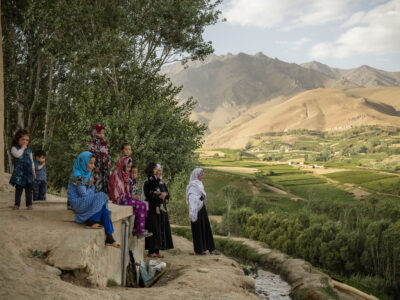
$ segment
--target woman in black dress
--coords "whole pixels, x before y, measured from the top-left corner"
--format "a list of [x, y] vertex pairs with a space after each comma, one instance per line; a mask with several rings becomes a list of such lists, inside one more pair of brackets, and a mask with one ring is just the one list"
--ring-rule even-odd
[[169, 220], [167, 205], [166, 205], [170, 198], [170, 196], [166, 185], [162, 178], [163, 168], [161, 165], [157, 164], [157, 168], [156, 175], [159, 182], [160, 192], [164, 192], [167, 194], [163, 202], [163, 208], [160, 213], [161, 217], [161, 246], [160, 250], [166, 250], [174, 248], [172, 238]]
[[206, 193], [202, 181], [205, 172], [200, 168], [196, 168], [192, 173], [186, 191], [186, 200], [189, 207], [189, 216], [190, 216], [193, 241], [195, 254], [200, 255], [204, 255], [207, 249], [210, 254], [220, 254], [216, 249], [215, 251], [215, 246], [208, 216], [205, 205], [206, 199]]
[[164, 257], [158, 251], [162, 249], [161, 238], [161, 215], [159, 209], [160, 205], [167, 195], [165, 192], [161, 192], [159, 184], [159, 181], [155, 175], [157, 168], [156, 163], [150, 162], [147, 166], [145, 170], [147, 178], [143, 185], [143, 191], [145, 199], [148, 203], [148, 211], [146, 219], [146, 229], [154, 234], [150, 237], [146, 237], [145, 244], [145, 249], [148, 250], [148, 255], [151, 257], [156, 258], [156, 257], [160, 258]]

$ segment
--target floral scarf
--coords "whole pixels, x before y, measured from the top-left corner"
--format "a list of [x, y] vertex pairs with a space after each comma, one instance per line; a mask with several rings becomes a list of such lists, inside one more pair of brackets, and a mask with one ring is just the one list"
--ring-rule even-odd
[[92, 141], [89, 147], [89, 151], [96, 155], [96, 167], [99, 167], [99, 162], [102, 161], [104, 166], [108, 168], [110, 166], [111, 162], [110, 155], [107, 143], [105, 140], [98, 136], [98, 134], [101, 130], [105, 130], [104, 126], [100, 124], [93, 126], [91, 135], [92, 137]]
[[130, 196], [129, 185], [129, 173], [125, 171], [126, 166], [133, 161], [128, 157], [122, 157], [117, 164], [111, 176], [110, 175], [110, 180], [108, 184], [108, 188], [111, 200], [115, 203], [120, 202], [126, 195]]

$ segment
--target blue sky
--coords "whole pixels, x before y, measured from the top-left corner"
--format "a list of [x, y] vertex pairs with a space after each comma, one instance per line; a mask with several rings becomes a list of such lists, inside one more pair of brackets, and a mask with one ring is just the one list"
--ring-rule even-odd
[[220, 8], [227, 21], [207, 28], [204, 34], [205, 40], [212, 40], [216, 55], [223, 55], [229, 52], [235, 54], [242, 52], [250, 54], [261, 52], [268, 56], [289, 62], [300, 63], [316, 60], [334, 67], [347, 69], [365, 65], [389, 71], [400, 72], [400, 0], [225, 0]]

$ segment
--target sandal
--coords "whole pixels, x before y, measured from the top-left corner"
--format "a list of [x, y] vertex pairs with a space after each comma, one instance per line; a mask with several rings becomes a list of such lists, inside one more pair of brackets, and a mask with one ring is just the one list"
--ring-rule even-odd
[[19, 206], [15, 205], [13, 208], [13, 210], [19, 210]]
[[32, 205], [28, 205], [30, 206], [27, 206], [27, 210], [32, 210], [33, 209]]
[[116, 248], [120, 248], [120, 245], [115, 241], [112, 243], [105, 243], [106, 246], [115, 247]]
[[86, 228], [91, 229], [100, 229], [104, 227], [100, 224], [96, 223], [95, 224], [88, 226], [90, 225], [86, 226]]
[[148, 257], [153, 258], [157, 258], [157, 254], [153, 253], [154, 254], [148, 254]]
[[217, 250], [214, 250], [209, 253], [212, 255], [220, 255], [221, 253], [221, 252]]
[[155, 256], [158, 258], [163, 258], [165, 257], [161, 254], [159, 253]]

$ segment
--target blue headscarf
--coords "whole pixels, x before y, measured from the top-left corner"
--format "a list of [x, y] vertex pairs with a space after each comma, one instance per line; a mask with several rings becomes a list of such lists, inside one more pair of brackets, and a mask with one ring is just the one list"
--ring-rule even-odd
[[78, 155], [73, 167], [73, 172], [71, 178], [73, 182], [87, 183], [91, 176], [91, 172], [87, 169], [87, 165], [89, 164], [91, 158], [94, 157], [93, 153], [86, 151]]

